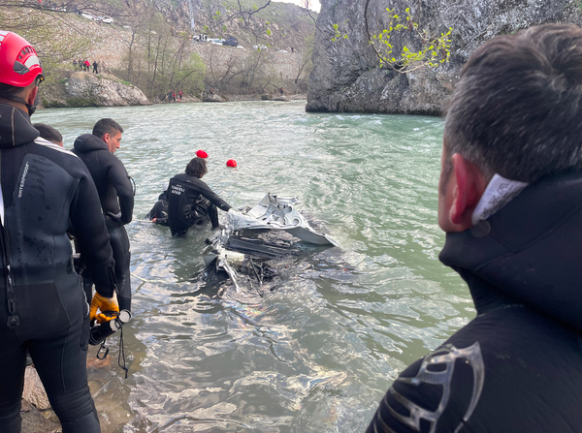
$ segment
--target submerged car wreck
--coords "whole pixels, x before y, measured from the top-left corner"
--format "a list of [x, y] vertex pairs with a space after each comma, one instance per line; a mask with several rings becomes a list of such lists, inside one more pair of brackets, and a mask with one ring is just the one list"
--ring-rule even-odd
[[209, 245], [202, 254], [208, 271], [228, 274], [238, 293], [245, 284], [241, 281], [244, 277], [251, 284], [257, 282], [260, 288], [265, 282], [283, 274], [289, 269], [294, 257], [299, 256], [305, 249], [302, 244], [309, 244], [320, 247], [331, 247], [339, 245], [325, 231], [323, 225], [314, 221], [308, 221], [309, 215], [299, 212], [295, 207], [300, 201], [296, 198], [283, 198], [267, 193], [258, 205], [240, 210], [231, 209], [227, 214], [227, 221], [220, 234], [208, 241]]

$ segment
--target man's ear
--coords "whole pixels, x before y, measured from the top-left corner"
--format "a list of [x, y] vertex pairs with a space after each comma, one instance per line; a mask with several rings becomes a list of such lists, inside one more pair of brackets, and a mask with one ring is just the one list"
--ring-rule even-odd
[[32, 106], [33, 106], [38, 93], [38, 86], [34, 86], [30, 92], [27, 99], [27, 103]]
[[449, 210], [449, 215], [450, 221], [462, 231], [472, 227], [472, 214], [487, 186], [487, 182], [483, 174], [480, 169], [457, 153], [452, 156], [453, 168], [453, 175], [455, 179], [454, 196], [452, 204]]

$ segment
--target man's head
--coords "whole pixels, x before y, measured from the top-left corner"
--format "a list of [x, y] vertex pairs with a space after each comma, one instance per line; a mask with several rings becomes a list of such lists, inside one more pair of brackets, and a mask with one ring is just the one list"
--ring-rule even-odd
[[98, 137], [107, 144], [109, 151], [113, 154], [120, 146], [121, 136], [124, 131], [122, 127], [116, 122], [112, 119], [108, 118], [103, 118], [98, 121], [94, 126], [92, 134]]
[[52, 126], [40, 123], [36, 123], [32, 125], [40, 134], [40, 137], [62, 147], [63, 147], [63, 138], [59, 131], [52, 127]]
[[42, 68], [35, 49], [24, 39], [18, 35], [12, 32], [0, 31], [0, 101], [7, 104], [15, 106], [25, 111], [30, 115], [34, 114], [38, 100], [38, 84], [44, 80], [42, 73]]
[[508, 179], [531, 183], [545, 176], [567, 171], [582, 170], [582, 66], [582, 29], [572, 25], [549, 24], [528, 29], [517, 34], [497, 37], [486, 43], [475, 52], [464, 67], [449, 106], [446, 118], [441, 176], [439, 190], [439, 225], [447, 232], [462, 231], [472, 227], [471, 216], [492, 176], [498, 174]]
[[186, 168], [185, 173], [188, 175], [196, 177], [201, 178], [207, 173], [206, 159], [195, 157], [188, 164]]

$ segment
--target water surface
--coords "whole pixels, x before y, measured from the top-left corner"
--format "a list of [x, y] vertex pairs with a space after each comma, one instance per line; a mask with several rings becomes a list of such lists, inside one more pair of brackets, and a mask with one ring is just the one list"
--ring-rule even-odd
[[[359, 432], [365, 429], [386, 389], [404, 367], [440, 344], [475, 315], [467, 290], [459, 277], [436, 259], [445, 239], [436, 224], [437, 190], [443, 123], [439, 118], [403, 116], [304, 113], [304, 103], [249, 102], [218, 104], [169, 104], [146, 107], [42, 110], [32, 120], [56, 126], [65, 137], [65, 147], [71, 148], [76, 136], [90, 132], [93, 124], [101, 117], [112, 117], [126, 129], [118, 155], [137, 184], [134, 221], [127, 227], [132, 247], [132, 279], [134, 319], [125, 329], [125, 346], [133, 361], [127, 381], [117, 366], [117, 338], [111, 340], [110, 366], [88, 371], [104, 432]], [[307, 247], [307, 257], [294, 264], [290, 277], [264, 297], [237, 295], [227, 290], [223, 297], [216, 298], [216, 286], [206, 281], [200, 253], [212, 231], [208, 228], [182, 239], [171, 239], [168, 229], [143, 220], [170, 177], [182, 171], [197, 149], [204, 149], [210, 156], [205, 181], [232, 206], [255, 205], [266, 192], [301, 199], [299, 207], [321, 220], [341, 247], [328, 249]], [[231, 158], [238, 162], [238, 169], [226, 168], [225, 161]]]

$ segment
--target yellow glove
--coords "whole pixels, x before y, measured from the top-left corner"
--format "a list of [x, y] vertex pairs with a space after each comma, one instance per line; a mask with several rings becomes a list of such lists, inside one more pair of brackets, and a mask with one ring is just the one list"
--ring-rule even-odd
[[[98, 323], [102, 323], [110, 320], [117, 316], [119, 312], [119, 307], [117, 297], [115, 291], [112, 298], [107, 298], [103, 296], [96, 292], [92, 300], [90, 310], [90, 321], [97, 319]], [[97, 314], [98, 309], [101, 313]]]

